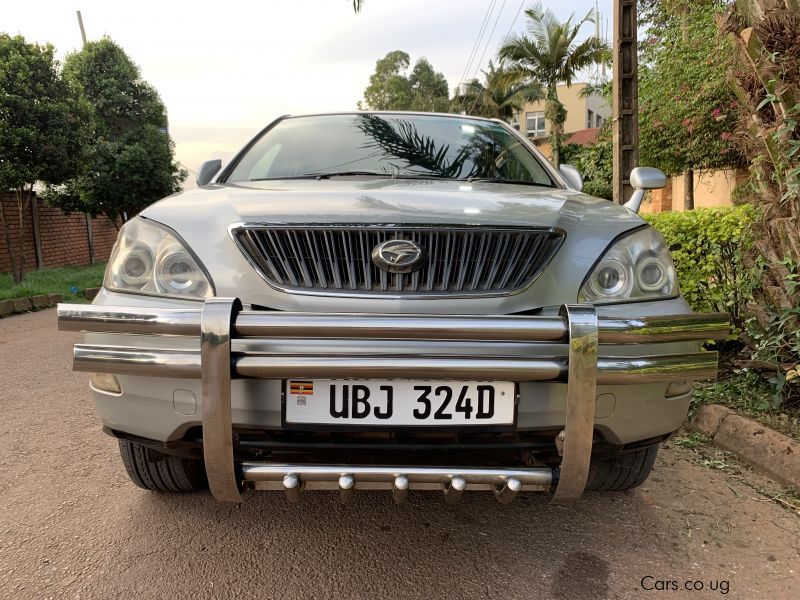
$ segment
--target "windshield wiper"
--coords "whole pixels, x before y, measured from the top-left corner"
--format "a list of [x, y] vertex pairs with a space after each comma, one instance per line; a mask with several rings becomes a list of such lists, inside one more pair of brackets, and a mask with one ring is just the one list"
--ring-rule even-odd
[[335, 177], [360, 176], [385, 178], [392, 179], [451, 179], [434, 173], [428, 174], [406, 174], [390, 173], [361, 170], [356, 170], [352, 171], [310, 173], [294, 176], [255, 178], [249, 181], [289, 180], [298, 179], [314, 179], [318, 180], [329, 179]]
[[329, 179], [335, 177], [358, 176], [362, 176], [379, 177], [390, 178], [394, 177], [394, 174], [388, 173], [363, 170], [354, 170], [352, 171], [331, 172], [315, 173], [310, 174], [307, 176], [312, 176], [318, 179]]
[[530, 181], [516, 180], [504, 178], [478, 177], [473, 177], [465, 180], [470, 183], [477, 182], [481, 182], [505, 184], [522, 185], [551, 188], [556, 187], [551, 184], [539, 183]]
[[254, 178], [249, 181], [291, 180], [298, 179], [327, 179], [338, 176], [363, 176], [386, 177], [392, 177], [392, 175], [390, 174], [371, 171], [348, 171], [344, 172], [330, 172], [308, 173], [300, 175]]

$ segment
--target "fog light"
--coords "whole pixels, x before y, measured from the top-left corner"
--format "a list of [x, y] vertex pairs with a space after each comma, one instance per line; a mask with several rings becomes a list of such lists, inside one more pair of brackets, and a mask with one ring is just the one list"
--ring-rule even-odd
[[667, 390], [665, 395], [667, 398], [679, 396], [684, 395], [691, 392], [693, 388], [692, 382], [688, 381], [684, 381], [680, 382], [675, 382], [670, 385]]
[[115, 376], [110, 374], [102, 373], [93, 373], [90, 377], [90, 383], [91, 387], [99, 391], [107, 392], [117, 394], [121, 393], [121, 388]]

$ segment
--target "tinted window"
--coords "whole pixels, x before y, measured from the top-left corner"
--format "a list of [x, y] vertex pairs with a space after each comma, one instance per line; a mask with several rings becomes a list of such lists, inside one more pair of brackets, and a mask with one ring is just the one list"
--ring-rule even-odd
[[419, 176], [454, 179], [497, 178], [552, 186], [553, 182], [542, 165], [515, 136], [499, 125], [491, 122], [454, 117], [404, 115], [366, 114], [288, 118], [280, 122], [257, 141], [240, 160], [226, 180], [232, 182], [265, 179], [279, 179], [321, 174], [360, 172], [400, 176]]

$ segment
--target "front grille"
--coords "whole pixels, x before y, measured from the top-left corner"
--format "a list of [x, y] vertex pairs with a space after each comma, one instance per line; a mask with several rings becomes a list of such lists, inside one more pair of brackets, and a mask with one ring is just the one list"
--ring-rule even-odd
[[[272, 286], [285, 289], [335, 294], [400, 295], [480, 295], [509, 293], [526, 287], [539, 275], [557, 251], [564, 237], [562, 232], [550, 229], [465, 227], [398, 227], [386, 225], [286, 226], [248, 226], [233, 229], [233, 234], [243, 252]], [[424, 248], [428, 257], [425, 265], [411, 273], [389, 273], [373, 263], [371, 255], [374, 248], [381, 243], [393, 239], [411, 240]]]

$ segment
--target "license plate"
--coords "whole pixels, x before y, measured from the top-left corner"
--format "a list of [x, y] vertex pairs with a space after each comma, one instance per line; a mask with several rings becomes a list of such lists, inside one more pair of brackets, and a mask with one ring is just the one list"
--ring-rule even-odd
[[515, 384], [511, 382], [480, 382], [369, 380], [293, 380], [285, 381], [285, 423], [290, 424], [315, 424], [381, 426], [467, 426], [510, 425], [514, 423], [515, 398]]

